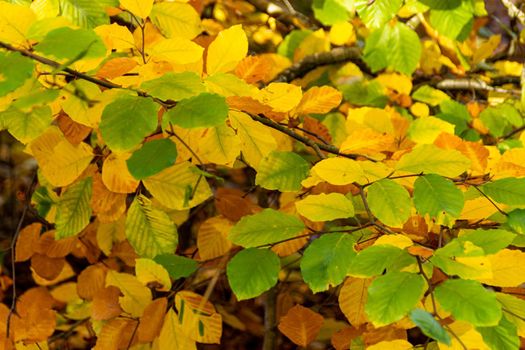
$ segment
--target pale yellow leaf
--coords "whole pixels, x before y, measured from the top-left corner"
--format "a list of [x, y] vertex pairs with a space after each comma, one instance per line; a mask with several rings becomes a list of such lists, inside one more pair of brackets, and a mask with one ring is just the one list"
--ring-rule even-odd
[[149, 16], [151, 20], [167, 38], [176, 38], [178, 37], [190, 40], [195, 38], [202, 30], [200, 17], [196, 10], [191, 5], [179, 2], [164, 2], [154, 4], [153, 8]]
[[413, 245], [413, 243], [411, 239], [404, 235], [400, 234], [393, 234], [389, 235], [384, 235], [380, 237], [375, 241], [373, 245], [389, 245], [397, 247], [401, 249], [404, 249]]
[[413, 141], [419, 144], [432, 144], [435, 140], [441, 133], [454, 134], [455, 126], [441, 119], [435, 117], [427, 116], [429, 117], [419, 118], [412, 122], [408, 131], [409, 138]]
[[175, 304], [180, 316], [179, 321], [183, 333], [193, 340], [201, 343], [214, 344], [219, 344], [222, 333], [222, 319], [221, 314], [217, 313], [213, 305], [203, 297], [190, 291], [180, 291], [175, 296]]
[[150, 283], [155, 282], [161, 285], [161, 287], [156, 289], [163, 291], [168, 291], [171, 287], [171, 281], [167, 270], [163, 266], [156, 262], [150, 259], [144, 258], [140, 258], [135, 260], [135, 269], [137, 280], [141, 282], [142, 284], [147, 285]]
[[209, 45], [207, 53], [206, 70], [209, 75], [219, 72], [228, 72], [234, 70], [239, 62], [245, 57], [248, 51], [248, 42], [247, 37], [241, 25], [235, 25], [225, 30], [221, 31], [213, 42]]
[[171, 63], [183, 65], [193, 63], [199, 61], [202, 57], [204, 48], [193, 42], [187, 39], [181, 38], [172, 38], [170, 39], [164, 39], [157, 42], [147, 51], [154, 59], [167, 61]]
[[135, 15], [140, 17], [144, 19], [149, 15], [152, 9], [154, 0], [120, 0], [120, 5], [124, 8], [128, 10]]
[[150, 289], [143, 285], [135, 276], [125, 273], [119, 273], [111, 270], [107, 272], [106, 281], [106, 286], [114, 286], [120, 289], [123, 296], [119, 297], [119, 302], [122, 309], [134, 317], [140, 317], [146, 307], [151, 302], [152, 298]]
[[316, 174], [320, 178], [329, 183], [335, 185], [345, 185], [363, 180], [364, 172], [357, 161], [346, 158], [339, 157], [335, 158], [330, 158], [322, 160], [312, 167], [311, 172]]
[[451, 346], [438, 342], [439, 350], [465, 350], [465, 346], [467, 349], [486, 350], [490, 350], [490, 348], [485, 344], [481, 335], [470, 323], [463, 321], [455, 321], [447, 326], [456, 336], [460, 338], [461, 342], [455, 337], [451, 337]]

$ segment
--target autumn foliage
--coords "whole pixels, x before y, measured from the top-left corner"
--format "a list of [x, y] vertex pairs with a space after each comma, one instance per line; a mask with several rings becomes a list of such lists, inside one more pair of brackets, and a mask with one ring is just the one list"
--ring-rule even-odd
[[0, 0], [0, 126], [22, 149], [23, 159], [35, 159], [34, 174], [17, 197], [18, 227], [12, 227], [0, 277], [0, 349], [190, 350], [195, 349], [406, 349], [519, 349], [525, 336], [525, 96], [523, 63], [514, 60], [524, 41], [525, 14], [510, 1], [448, 0], [383, 0], [243, 1], [221, 0], [164, 1], [142, 0]]

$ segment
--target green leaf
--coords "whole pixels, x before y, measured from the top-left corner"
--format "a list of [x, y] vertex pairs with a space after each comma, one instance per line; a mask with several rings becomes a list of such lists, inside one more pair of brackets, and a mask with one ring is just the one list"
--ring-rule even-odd
[[515, 232], [516, 232], [521, 235], [525, 235], [525, 209], [516, 209], [508, 213], [506, 225], [507, 225]]
[[430, 22], [433, 28], [437, 30], [441, 34], [446, 36], [452, 39], [456, 39], [461, 41], [465, 40], [472, 27], [473, 21], [474, 9], [472, 5], [472, 1], [452, 0], [443, 1], [441, 0], [424, 0], [422, 2], [431, 7], [430, 16]]
[[360, 17], [369, 29], [378, 29], [385, 25], [390, 20], [394, 17], [401, 7], [403, 0], [376, 0], [372, 2], [368, 0], [358, 0], [354, 1], [354, 5]]
[[118, 1], [110, 1], [78, 0], [59, 0], [60, 15], [68, 19], [73, 23], [81, 27], [88, 28], [93, 28], [100, 25], [109, 24], [109, 17], [105, 10], [106, 7], [111, 6], [118, 6]]
[[241, 251], [234, 256], [227, 265], [227, 275], [230, 286], [239, 301], [256, 297], [274, 286], [277, 282], [280, 269], [280, 261], [278, 256], [270, 250], [266, 249], [249, 248]]
[[127, 239], [139, 256], [149, 258], [153, 258], [158, 255], [164, 253], [168, 254], [174, 252], [178, 241], [177, 228], [166, 213], [152, 206], [151, 201], [143, 195], [136, 196], [129, 209], [126, 220], [126, 227], [125, 231]]
[[314, 0], [312, 6], [313, 11], [316, 19], [320, 21], [323, 25], [331, 25], [336, 23], [341, 22], [347, 21], [350, 17], [346, 7], [345, 6], [345, 1], [339, 0]]
[[417, 303], [423, 295], [425, 288], [425, 281], [423, 277], [417, 274], [406, 272], [390, 272], [373, 280], [368, 289], [368, 298], [365, 308], [365, 312], [376, 328], [395, 322], [403, 318]]
[[300, 156], [292, 152], [285, 152], [273, 151], [263, 158], [259, 164], [257, 174], [255, 180], [256, 185], [272, 190], [287, 191], [296, 191], [301, 189], [301, 181], [305, 179], [308, 175], [309, 169], [309, 164]]
[[353, 248], [355, 241], [353, 237], [346, 233], [332, 233], [323, 235], [311, 243], [305, 251], [300, 264], [303, 279], [314, 293], [325, 291], [331, 286], [336, 286], [342, 283], [347, 274], [352, 260], [356, 254]]
[[442, 149], [432, 144], [424, 144], [416, 147], [410, 152], [402, 156], [396, 166], [396, 170], [417, 174], [420, 173], [433, 173], [447, 177], [454, 177], [459, 175], [469, 169], [471, 161], [457, 150], [451, 149]]
[[352, 217], [354, 216], [354, 209], [352, 201], [340, 193], [335, 193], [325, 194], [323, 193], [318, 195], [308, 195], [306, 198], [295, 203], [296, 207], [298, 213], [310, 220], [319, 222]]
[[461, 135], [464, 131], [468, 129], [468, 124], [472, 119], [470, 115], [466, 106], [454, 100], [449, 99], [440, 103], [440, 113], [435, 116], [440, 119], [444, 120], [455, 125], [455, 135]]
[[224, 123], [228, 115], [228, 106], [224, 97], [216, 94], [208, 93], [203, 93], [197, 96], [182, 100], [173, 108], [166, 113], [163, 118], [163, 128], [169, 131], [169, 123], [185, 128], [211, 127], [220, 125]]
[[188, 277], [194, 273], [198, 268], [198, 262], [192, 259], [177, 255], [173, 254], [162, 254], [155, 256], [153, 260], [163, 266], [168, 272], [171, 278], [175, 280]]
[[387, 67], [410, 76], [416, 68], [421, 54], [421, 46], [419, 37], [414, 31], [404, 24], [397, 21], [394, 25], [388, 24], [373, 32], [366, 40], [363, 59], [369, 66], [374, 73]]
[[484, 250], [485, 254], [494, 254], [505, 248], [512, 243], [516, 236], [517, 235], [509, 231], [502, 229], [492, 229], [488, 230], [479, 229], [472, 231], [461, 235], [456, 239], [460, 242], [470, 242]]
[[273, 209], [268, 208], [256, 214], [243, 217], [231, 230], [228, 237], [233, 243], [247, 248], [260, 246], [277, 242], [283, 240], [295, 237], [305, 229], [303, 222], [295, 216], [282, 213]]
[[106, 53], [106, 48], [102, 40], [93, 30], [85, 29], [73, 29], [66, 27], [61, 27], [49, 32], [39, 44], [35, 46], [36, 50], [44, 54], [53, 56], [59, 59], [66, 59], [75, 61], [81, 59], [103, 57]]
[[129, 150], [142, 142], [144, 138], [150, 134], [156, 129], [158, 122], [157, 115], [158, 105], [152, 99], [136, 96], [126, 95], [118, 98], [104, 108], [99, 127], [104, 140], [111, 150], [119, 152]]
[[459, 217], [464, 205], [464, 197], [463, 192], [456, 187], [453, 182], [438, 175], [430, 174], [418, 178], [414, 184], [414, 203], [416, 208], [421, 215], [429, 214], [431, 218], [435, 218], [443, 214], [448, 214], [455, 218]]
[[519, 127], [523, 124], [523, 120], [520, 114], [515, 107], [508, 103], [502, 103], [495, 106], [490, 106], [482, 111], [478, 117], [482, 121], [483, 125], [487, 127], [492, 135], [496, 137], [501, 137], [512, 130], [512, 127]]
[[145, 143], [139, 150], [135, 151], [127, 161], [127, 166], [132, 176], [139, 180], [141, 180], [156, 174], [175, 163], [177, 156], [177, 148], [174, 142], [169, 139], [157, 139]]
[[525, 300], [519, 298], [512, 295], [501, 293], [496, 293], [497, 300], [501, 304], [504, 311], [504, 315], [507, 319], [518, 327], [518, 329], [524, 329], [525, 325]]
[[4, 112], [0, 112], [0, 119], [11, 134], [12, 135], [21, 142], [25, 144], [42, 134], [52, 122], [53, 118], [51, 109], [48, 105], [43, 107], [38, 107], [29, 112], [24, 112], [16, 108], [11, 107], [11, 108]]
[[451, 339], [450, 335], [446, 332], [439, 322], [428, 312], [422, 309], [415, 309], [410, 312], [410, 318], [421, 330], [425, 335], [440, 342], [449, 346], [451, 345]]
[[277, 53], [288, 58], [293, 61], [295, 51], [302, 41], [313, 32], [310, 30], [294, 30], [289, 33], [279, 45], [277, 51]]
[[475, 326], [493, 326], [497, 325], [502, 316], [501, 305], [497, 302], [495, 293], [486, 289], [478, 281], [455, 279], [449, 279], [437, 286], [434, 293], [437, 300], [444, 310], [450, 312], [456, 320], [460, 320], [469, 322]]
[[410, 255], [406, 251], [394, 246], [388, 245], [374, 245], [359, 252], [350, 265], [349, 274], [353, 276], [362, 278], [371, 277], [383, 274], [385, 270], [392, 270], [396, 267], [401, 268], [416, 262], [415, 258]]
[[497, 326], [489, 327], [477, 327], [476, 329], [481, 335], [485, 344], [487, 344], [490, 349], [505, 350], [514, 350], [520, 348], [520, 340], [517, 329], [516, 325], [511, 322], [504, 317], [502, 318]]
[[153, 96], [165, 100], [179, 101], [185, 99], [195, 96], [201, 93], [205, 92], [205, 87], [200, 78], [199, 75], [193, 72], [188, 72], [174, 73], [170, 72], [163, 75], [159, 78], [147, 81], [141, 84], [141, 89]]
[[9, 93], [22, 86], [25, 82], [28, 79], [32, 76], [34, 68], [34, 64], [31, 59], [23, 56], [17, 52], [0, 52], [0, 96], [4, 96]]
[[92, 178], [87, 178], [69, 186], [60, 197], [57, 206], [57, 211], [55, 223], [56, 225], [56, 239], [66, 238], [78, 234], [89, 224], [92, 212], [90, 203], [92, 194]]
[[436, 106], [446, 101], [451, 99], [447, 94], [440, 90], [431, 87], [427, 85], [424, 85], [416, 90], [412, 95], [412, 97], [414, 100], [426, 103], [432, 106]]
[[397, 227], [402, 227], [410, 216], [410, 210], [411, 206], [410, 195], [406, 189], [392, 180], [387, 179], [383, 179], [373, 183], [368, 189], [367, 198], [371, 212], [381, 221], [388, 226]]
[[481, 190], [487, 195], [497, 202], [509, 205], [517, 205], [515, 206], [525, 205], [525, 178], [503, 178], [486, 184], [482, 186]]
[[465, 279], [473, 279], [486, 278], [492, 275], [491, 265], [483, 249], [470, 242], [466, 242], [455, 239], [448, 243], [446, 246], [436, 250], [430, 261], [448, 275], [456, 275]]

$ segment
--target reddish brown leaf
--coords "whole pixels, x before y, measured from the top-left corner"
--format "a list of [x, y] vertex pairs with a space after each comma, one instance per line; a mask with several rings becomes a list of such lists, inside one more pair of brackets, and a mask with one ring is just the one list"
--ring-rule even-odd
[[51, 280], [55, 279], [59, 275], [63, 268], [65, 263], [65, 258], [51, 258], [45, 255], [36, 253], [32, 256], [31, 261], [31, 266], [37, 275], [47, 280]]
[[139, 342], [144, 342], [142, 343], [153, 341], [160, 333], [163, 323], [164, 319], [167, 309], [167, 298], [160, 298], [155, 300], [146, 307], [142, 316], [137, 330]]
[[78, 296], [84, 299], [88, 300], [92, 300], [98, 292], [99, 292], [105, 288], [106, 269], [100, 265], [92, 265], [83, 270], [78, 276], [77, 281], [77, 290]]
[[92, 318], [96, 320], [105, 320], [110, 319], [119, 315], [122, 311], [119, 302], [120, 291], [117, 287], [111, 286], [103, 289], [94, 295], [92, 303]]
[[305, 347], [316, 338], [323, 324], [324, 320], [323, 316], [300, 305], [296, 305], [288, 311], [288, 312], [285, 316], [281, 318], [278, 328], [283, 334], [296, 344]]

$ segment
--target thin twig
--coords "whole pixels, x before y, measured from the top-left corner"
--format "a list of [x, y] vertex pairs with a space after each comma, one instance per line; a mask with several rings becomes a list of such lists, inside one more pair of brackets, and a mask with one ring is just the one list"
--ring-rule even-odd
[[477, 185], [471, 185], [493, 205], [499, 212], [505, 216], [508, 216], [508, 213], [507, 213], [500, 208], [493, 200], [482, 191], [481, 191]]
[[137, 331], [140, 324], [140, 319], [137, 319], [136, 322], [136, 324], [132, 333], [129, 341], [127, 345], [126, 350], [128, 350], [130, 349], [133, 342], [133, 339]]

